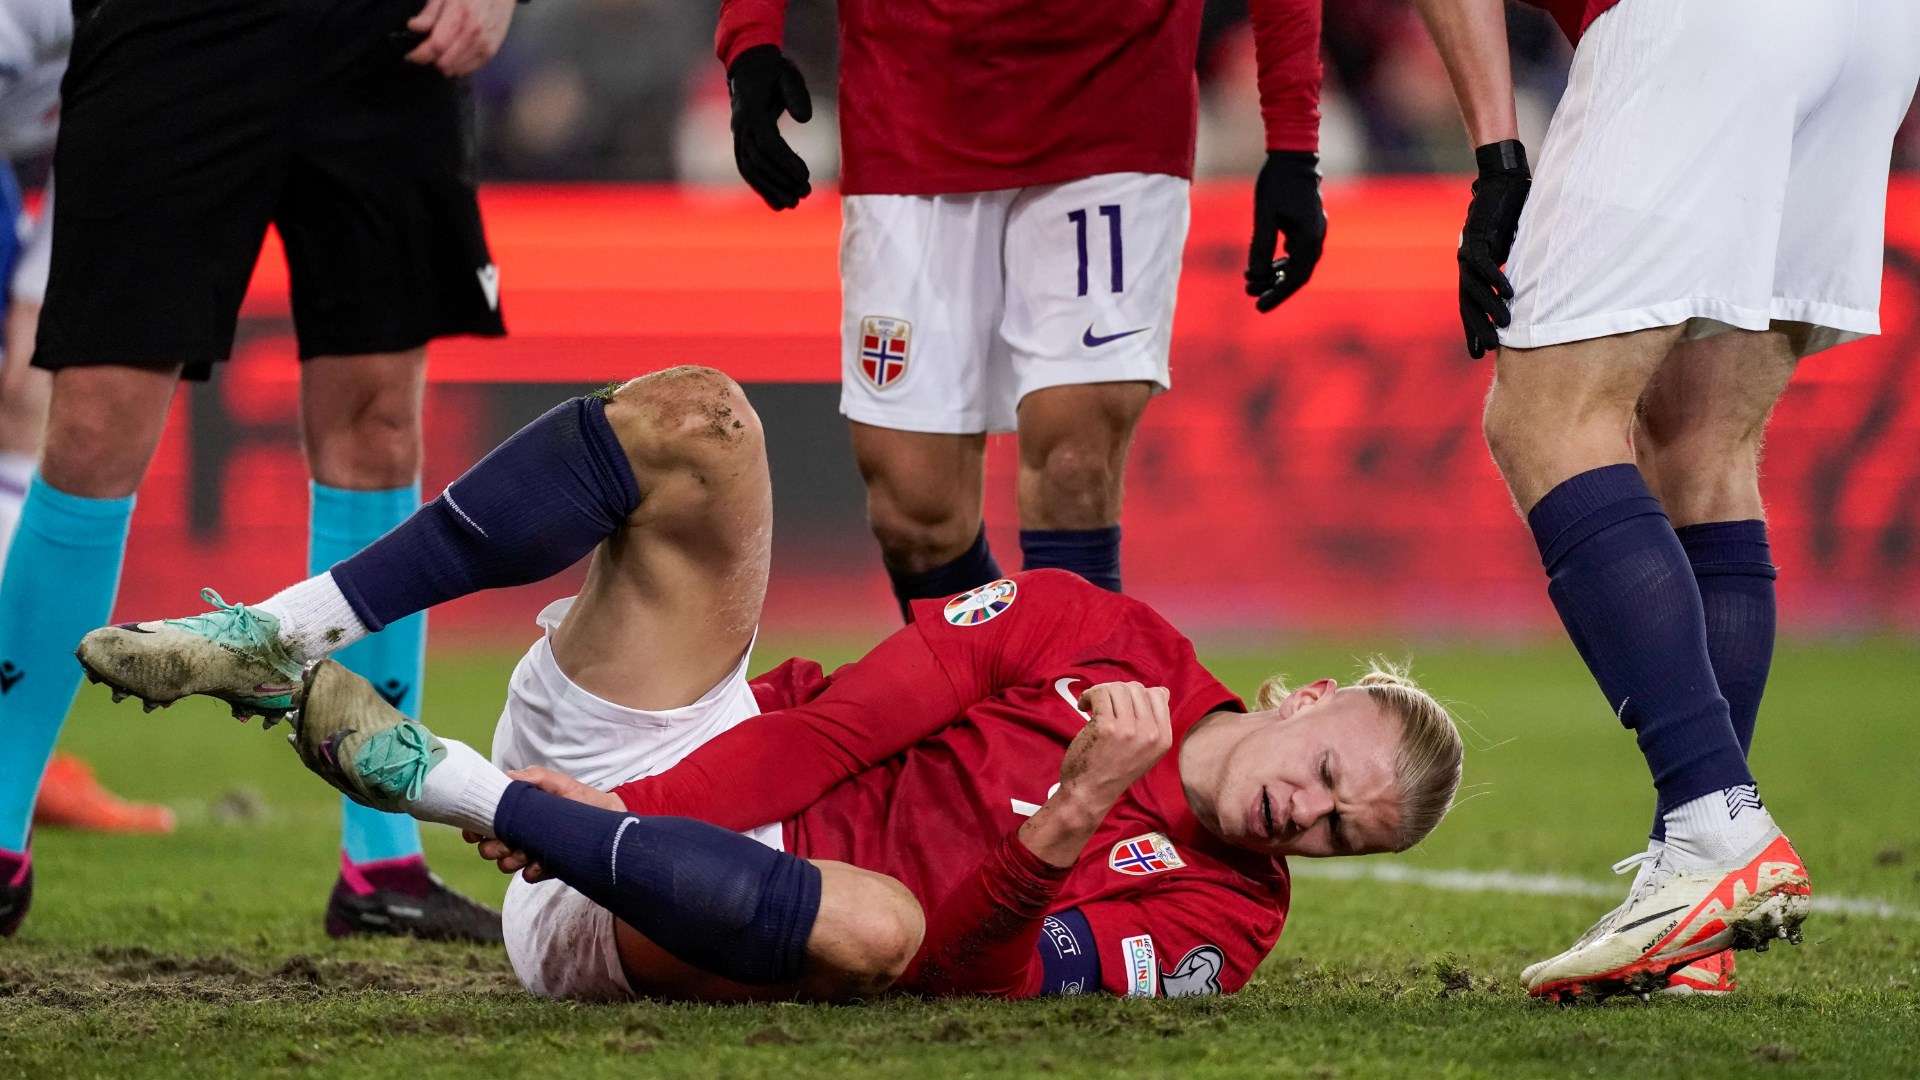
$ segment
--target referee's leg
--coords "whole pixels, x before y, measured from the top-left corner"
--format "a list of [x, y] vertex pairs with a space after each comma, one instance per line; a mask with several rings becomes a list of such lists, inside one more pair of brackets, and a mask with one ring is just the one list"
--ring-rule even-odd
[[90, 366], [63, 368], [54, 374], [41, 472], [32, 479], [0, 586], [0, 909], [0, 934], [10, 934], [24, 915], [31, 888], [27, 848], [32, 811], [44, 770], [79, 685], [81, 672], [70, 655], [83, 633], [109, 619], [117, 587], [136, 490], [156, 448], [179, 374], [179, 367]]

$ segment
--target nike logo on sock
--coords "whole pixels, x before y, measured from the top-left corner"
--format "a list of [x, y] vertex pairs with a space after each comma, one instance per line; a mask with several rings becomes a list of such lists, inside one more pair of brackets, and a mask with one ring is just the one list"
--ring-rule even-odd
[[11, 661], [0, 663], [0, 694], [8, 692], [24, 678], [24, 672]]
[[1091, 323], [1083, 334], [1082, 345], [1088, 348], [1093, 348], [1152, 329], [1152, 327], [1144, 327], [1109, 335], [1096, 335]]

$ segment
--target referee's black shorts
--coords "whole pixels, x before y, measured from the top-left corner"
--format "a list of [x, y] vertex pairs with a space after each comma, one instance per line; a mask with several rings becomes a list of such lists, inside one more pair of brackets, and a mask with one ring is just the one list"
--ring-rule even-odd
[[183, 366], [186, 378], [203, 378], [230, 353], [240, 306], [269, 223], [278, 225], [290, 270], [292, 306], [301, 358], [407, 350], [448, 334], [502, 335], [497, 274], [485, 242], [472, 173], [472, 106], [465, 84], [401, 59], [419, 39], [404, 26], [422, 0], [80, 0], [70, 67], [63, 84], [51, 270], [33, 364], [50, 369], [84, 365]]

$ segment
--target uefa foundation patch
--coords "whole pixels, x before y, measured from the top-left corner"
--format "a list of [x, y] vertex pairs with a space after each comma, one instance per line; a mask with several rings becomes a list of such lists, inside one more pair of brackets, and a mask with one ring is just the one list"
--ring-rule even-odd
[[911, 325], [907, 320], [889, 317], [867, 316], [862, 318], [858, 367], [862, 375], [875, 389], [884, 390], [900, 382], [908, 371]]
[[955, 626], [973, 626], [989, 621], [1007, 610], [1016, 599], [1018, 587], [1012, 579], [1000, 579], [956, 596], [946, 603], [943, 614], [946, 621]]
[[1124, 938], [1121, 943], [1122, 957], [1126, 965], [1128, 985], [1126, 997], [1157, 997], [1160, 972], [1157, 965], [1156, 949], [1150, 933]]
[[1154, 832], [1117, 842], [1110, 851], [1109, 865], [1114, 871], [1131, 876], [1144, 876], [1181, 868], [1186, 865], [1170, 841], [1164, 834]]

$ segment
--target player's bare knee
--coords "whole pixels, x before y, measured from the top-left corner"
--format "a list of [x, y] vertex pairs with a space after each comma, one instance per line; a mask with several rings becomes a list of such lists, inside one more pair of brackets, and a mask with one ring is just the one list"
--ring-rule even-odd
[[910, 572], [925, 571], [952, 561], [970, 546], [981, 528], [977, 508], [957, 504], [946, 493], [924, 489], [914, 490], [870, 483], [868, 494], [869, 523], [888, 566]]
[[349, 403], [334, 413], [325, 427], [311, 426], [305, 433], [310, 470], [317, 481], [326, 485], [361, 490], [394, 488], [411, 484], [419, 475], [422, 456], [422, 427], [411, 397], [402, 403], [373, 397]]
[[903, 975], [918, 952], [925, 935], [925, 917], [920, 904], [902, 883], [884, 875], [864, 872], [837, 880], [836, 927], [829, 931], [835, 940], [824, 950], [838, 990], [849, 996], [877, 993], [889, 987]]
[[760, 451], [764, 437], [760, 421], [741, 387], [723, 372], [704, 366], [684, 365], [644, 375], [602, 392], [606, 400], [606, 416], [629, 456], [639, 462], [718, 459]]
[[1115, 448], [1097, 440], [1068, 439], [1060, 441], [1023, 465], [1037, 483], [1040, 496], [1038, 510], [1047, 520], [1028, 523], [1043, 528], [1098, 528], [1111, 523], [1118, 515], [1119, 463]]

